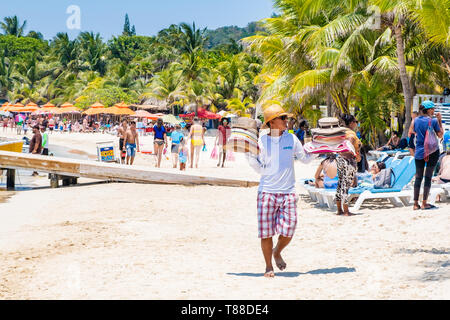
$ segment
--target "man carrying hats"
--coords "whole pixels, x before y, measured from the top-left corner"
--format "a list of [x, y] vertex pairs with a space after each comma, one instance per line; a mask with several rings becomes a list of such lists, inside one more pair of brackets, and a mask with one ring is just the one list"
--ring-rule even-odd
[[[293, 116], [285, 112], [280, 105], [272, 105], [264, 111], [264, 121], [262, 129], [270, 127], [270, 133], [259, 138], [259, 154], [246, 153], [250, 164], [261, 176], [257, 200], [258, 232], [258, 236], [261, 240], [261, 246], [266, 265], [265, 277], [272, 279], [275, 275], [272, 260], [272, 256], [277, 266], [281, 271], [286, 269], [286, 264], [281, 255], [282, 250], [291, 242], [297, 223], [297, 198], [295, 187], [294, 156], [306, 164], [314, 158], [306, 153], [297, 137], [287, 131], [288, 119]], [[277, 245], [273, 248], [273, 237], [279, 233]]]

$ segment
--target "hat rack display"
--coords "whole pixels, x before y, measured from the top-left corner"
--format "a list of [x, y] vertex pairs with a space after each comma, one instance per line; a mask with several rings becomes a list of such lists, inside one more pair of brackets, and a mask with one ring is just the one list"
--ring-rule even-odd
[[228, 141], [228, 145], [232, 148], [234, 152], [243, 153], [249, 152], [255, 154], [259, 154], [258, 139], [258, 135], [257, 122], [253, 119], [241, 117], [233, 124], [230, 137]]
[[323, 118], [318, 121], [319, 128], [311, 129], [312, 137], [312, 141], [305, 144], [304, 148], [307, 152], [315, 154], [332, 153], [353, 152], [351, 153], [355, 154], [355, 149], [351, 142], [346, 139], [346, 132], [351, 129], [344, 127], [340, 127], [338, 118]]

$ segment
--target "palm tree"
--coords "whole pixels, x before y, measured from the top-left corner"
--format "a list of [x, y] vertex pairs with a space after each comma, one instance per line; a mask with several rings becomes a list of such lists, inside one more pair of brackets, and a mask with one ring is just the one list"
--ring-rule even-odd
[[6, 97], [14, 88], [15, 83], [18, 79], [16, 75], [15, 74], [15, 64], [3, 55], [0, 59], [0, 97]]
[[17, 37], [21, 37], [24, 35], [24, 31], [26, 27], [28, 21], [24, 21], [21, 25], [17, 16], [12, 16], [14, 17], [6, 17], [4, 18], [4, 22], [0, 22], [0, 26], [3, 30], [5, 35], [12, 35]]
[[373, 4], [377, 6], [380, 10], [382, 15], [381, 18], [383, 23], [391, 29], [395, 37], [396, 43], [398, 67], [400, 75], [405, 103], [405, 121], [403, 133], [403, 139], [407, 136], [409, 127], [412, 119], [411, 116], [413, 97], [414, 96], [411, 84], [410, 79], [407, 73], [406, 66], [405, 51], [403, 33], [405, 25], [411, 11], [411, 4], [415, 5], [417, 1], [403, 0], [372, 0]]
[[207, 39], [206, 36], [206, 28], [201, 30], [202, 29], [196, 29], [195, 23], [191, 26], [186, 23], [180, 23], [180, 29], [184, 35], [182, 39], [182, 45], [181, 50], [185, 53], [191, 53], [198, 49], [202, 50]]
[[53, 40], [51, 45], [62, 67], [61, 73], [64, 72], [72, 73], [76, 74], [82, 70], [83, 70], [80, 59], [80, 49], [78, 40], [70, 40], [67, 33], [58, 33]]
[[100, 76], [104, 76], [106, 72], [106, 57], [105, 55], [106, 51], [106, 47], [99, 33], [95, 34], [95, 36], [93, 32], [82, 32], [78, 37], [81, 49], [81, 57], [88, 66], [88, 70], [99, 72]]
[[255, 108], [255, 104], [253, 102], [250, 97], [246, 97], [243, 101], [239, 97], [227, 100], [226, 99], [227, 104], [226, 108], [232, 112], [232, 113], [237, 115], [240, 117], [250, 117], [251, 113], [249, 112], [250, 110]]
[[160, 100], [164, 100], [166, 103], [166, 105], [172, 107], [172, 113], [174, 113], [174, 106], [184, 99], [185, 99], [185, 94], [182, 90], [182, 79], [181, 72], [171, 69], [167, 69], [158, 73], [153, 79], [151, 83], [144, 92], [142, 96], [144, 98], [154, 97]]
[[431, 42], [441, 44], [448, 46], [450, 42], [450, 0], [422, 0], [420, 7], [412, 12], [413, 16], [417, 18], [428, 36], [429, 36]]

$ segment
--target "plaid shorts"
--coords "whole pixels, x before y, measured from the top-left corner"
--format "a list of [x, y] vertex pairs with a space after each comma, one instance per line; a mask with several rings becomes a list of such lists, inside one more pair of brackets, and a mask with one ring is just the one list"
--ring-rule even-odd
[[285, 237], [292, 238], [294, 234], [297, 223], [297, 204], [298, 198], [295, 193], [285, 194], [276, 194], [261, 192], [259, 192], [257, 202], [258, 228], [258, 238], [265, 239], [275, 236], [275, 234], [279, 234]]

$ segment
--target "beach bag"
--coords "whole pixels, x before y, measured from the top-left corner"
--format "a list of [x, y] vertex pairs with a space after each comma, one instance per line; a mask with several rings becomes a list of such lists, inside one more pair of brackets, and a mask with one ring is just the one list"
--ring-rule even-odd
[[230, 162], [234, 162], [235, 160], [234, 152], [230, 150], [228, 150], [226, 156], [226, 160]]
[[424, 158], [425, 162], [428, 162], [429, 158], [429, 156], [438, 150], [439, 150], [439, 143], [433, 128], [432, 128], [431, 124], [432, 120], [430, 118], [428, 127], [425, 135], [424, 146]]
[[211, 159], [216, 160], [218, 159], [218, 155], [217, 146], [215, 146], [212, 151], [210, 157]]
[[207, 152], [207, 149], [206, 144], [204, 145], [203, 146], [202, 152]]
[[374, 180], [374, 188], [377, 189], [383, 189], [392, 188], [395, 182], [395, 175], [391, 167], [380, 171], [377, 175]]

